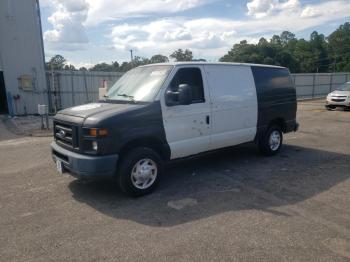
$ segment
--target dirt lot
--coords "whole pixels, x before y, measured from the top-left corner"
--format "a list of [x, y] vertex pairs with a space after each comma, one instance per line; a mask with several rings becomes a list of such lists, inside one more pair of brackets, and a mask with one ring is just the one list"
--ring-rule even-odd
[[104, 260], [123, 261], [325, 261], [350, 261], [350, 112], [324, 110], [321, 101], [299, 103], [298, 119], [301, 125], [300, 132], [285, 135], [285, 146], [278, 156], [268, 158], [260, 156], [253, 145], [244, 145], [200, 158], [174, 163], [167, 167], [167, 174], [154, 194], [138, 199], [130, 199], [118, 192], [112, 183], [83, 183], [67, 175], [58, 175], [50, 156], [49, 145], [51, 138], [12, 136], [0, 122], [0, 261], [100, 261]]

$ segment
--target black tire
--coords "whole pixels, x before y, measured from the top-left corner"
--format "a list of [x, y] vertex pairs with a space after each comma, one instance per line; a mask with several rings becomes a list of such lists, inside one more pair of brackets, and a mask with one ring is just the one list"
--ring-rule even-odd
[[[151, 193], [155, 189], [159, 182], [159, 180], [163, 172], [163, 161], [159, 155], [153, 150], [149, 148], [143, 147], [133, 149], [124, 155], [121, 159], [118, 170], [117, 174], [117, 178], [118, 184], [121, 190], [128, 195], [134, 197], [145, 195]], [[133, 170], [138, 162], [144, 159], [149, 159], [153, 161], [156, 165], [157, 170], [155, 179], [153, 183], [147, 188], [141, 189], [135, 186], [135, 180], [132, 174]]]
[[336, 106], [332, 105], [327, 105], [324, 107], [328, 110], [335, 110], [336, 108]]
[[[271, 156], [277, 154], [280, 150], [282, 146], [283, 140], [283, 135], [281, 127], [278, 125], [272, 125], [267, 129], [265, 133], [261, 135], [258, 141], [258, 147], [261, 153], [267, 156]], [[280, 139], [280, 141], [277, 148], [275, 148], [271, 145], [270, 144], [270, 138], [273, 133], [276, 134], [275, 131], [277, 131], [279, 135]]]

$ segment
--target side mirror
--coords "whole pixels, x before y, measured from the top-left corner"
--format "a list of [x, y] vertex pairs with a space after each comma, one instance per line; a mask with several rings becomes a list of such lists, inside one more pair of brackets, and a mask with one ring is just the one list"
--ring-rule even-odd
[[176, 92], [168, 90], [165, 95], [165, 101], [167, 106], [174, 106], [179, 104], [178, 99], [178, 92]]
[[192, 91], [190, 85], [186, 84], [181, 84], [179, 85], [178, 94], [178, 98], [179, 104], [183, 105], [187, 105], [191, 104], [192, 100]]
[[165, 97], [166, 105], [169, 106], [184, 105], [188, 105], [192, 103], [192, 92], [191, 87], [187, 84], [180, 84], [178, 88], [178, 91], [170, 91], [170, 90], [166, 92]]

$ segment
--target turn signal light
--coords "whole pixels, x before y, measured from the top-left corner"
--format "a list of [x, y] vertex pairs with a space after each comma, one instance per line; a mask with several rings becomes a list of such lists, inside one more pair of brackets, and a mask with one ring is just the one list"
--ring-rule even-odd
[[98, 135], [98, 130], [96, 129], [90, 129], [89, 131], [89, 135], [95, 137], [99, 136]]
[[108, 135], [108, 130], [106, 129], [100, 129], [92, 128], [94, 129], [89, 129], [89, 136], [96, 137], [104, 137]]

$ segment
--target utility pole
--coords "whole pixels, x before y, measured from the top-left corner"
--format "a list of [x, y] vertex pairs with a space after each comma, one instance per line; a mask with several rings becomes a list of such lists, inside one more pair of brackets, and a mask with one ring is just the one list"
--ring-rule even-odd
[[130, 52], [131, 56], [131, 62], [133, 62], [133, 50], [131, 48]]

